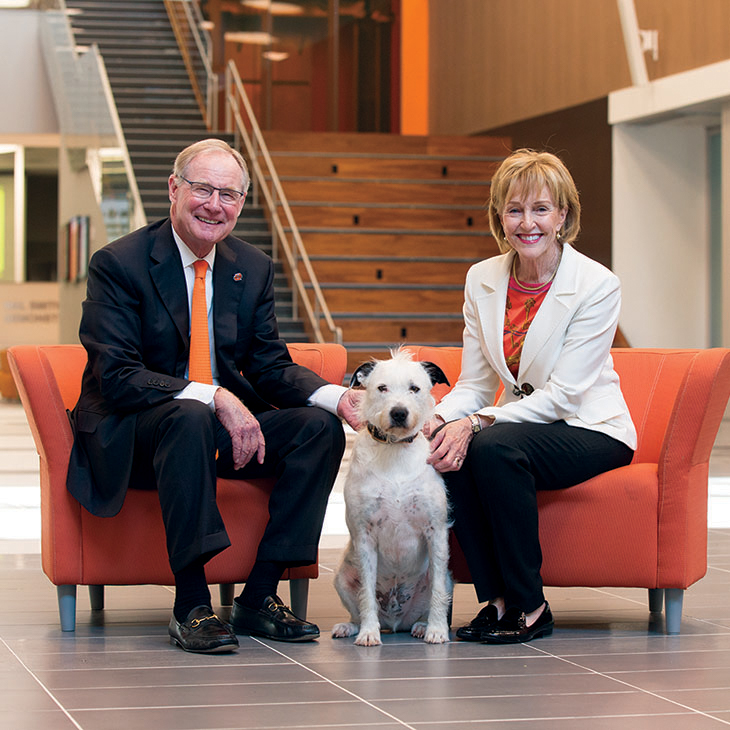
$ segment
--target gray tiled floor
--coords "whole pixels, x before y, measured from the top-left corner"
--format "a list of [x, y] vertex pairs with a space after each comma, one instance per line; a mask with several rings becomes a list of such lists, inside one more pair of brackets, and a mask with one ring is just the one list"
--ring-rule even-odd
[[[322, 576], [313, 584], [309, 613], [324, 631], [318, 643], [290, 645], [245, 638], [237, 655], [208, 657], [186, 654], [168, 645], [165, 633], [171, 602], [171, 590], [156, 586], [108, 588], [105, 612], [92, 614], [84, 591], [80, 592], [77, 632], [65, 635], [58, 629], [55, 592], [41, 572], [37, 553], [0, 556], [0, 727], [21, 730], [44, 728], [195, 730], [243, 728], [485, 728], [537, 726], [551, 728], [712, 728], [730, 724], [730, 530], [711, 530], [709, 575], [687, 592], [681, 636], [664, 636], [662, 620], [653, 620], [645, 606], [645, 591], [626, 589], [547, 589], [557, 619], [554, 635], [520, 647], [494, 647], [457, 642], [431, 647], [406, 635], [387, 635], [382, 647], [363, 649], [346, 640], [333, 640], [325, 632], [344, 615], [332, 587], [332, 572], [341, 551], [335, 547], [322, 549]], [[470, 620], [477, 606], [469, 586], [457, 586], [454, 625]]]
[[[331, 583], [341, 551], [342, 538], [332, 536], [323, 541], [320, 578], [311, 586], [309, 615], [324, 631], [318, 643], [291, 645], [244, 638], [236, 655], [209, 657], [187, 654], [169, 645], [165, 634], [173, 595], [168, 587], [108, 587], [104, 612], [92, 613], [85, 590], [80, 590], [76, 633], [67, 635], [59, 631], [55, 591], [43, 574], [33, 542], [0, 541], [0, 728], [11, 730], [204, 730], [244, 728], [413, 728], [423, 730], [547, 728], [552, 729], [700, 730], [730, 726], [730, 529], [710, 530], [708, 576], [687, 591], [681, 636], [664, 636], [662, 621], [648, 614], [645, 591], [636, 589], [547, 589], [556, 619], [554, 635], [519, 647], [494, 647], [457, 642], [432, 647], [405, 635], [385, 635], [383, 647], [358, 648], [349, 639], [333, 640], [327, 630], [345, 615]], [[16, 462], [20, 485], [31, 489], [35, 481], [17, 440], [22, 435], [9, 419], [0, 429], [0, 458]], [[456, 586], [454, 626], [467, 622], [478, 609], [470, 586]], [[714, 467], [715, 475], [729, 475], [722, 446]]]

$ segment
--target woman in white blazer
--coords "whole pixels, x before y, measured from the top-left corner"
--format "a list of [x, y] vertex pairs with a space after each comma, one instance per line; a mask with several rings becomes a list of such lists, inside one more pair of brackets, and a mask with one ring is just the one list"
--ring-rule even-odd
[[[620, 389], [610, 352], [620, 312], [620, 284], [615, 274], [572, 248], [580, 228], [580, 203], [573, 179], [560, 159], [549, 153], [518, 149], [504, 161], [492, 179], [489, 206], [490, 226], [503, 254], [474, 265], [466, 275], [462, 372], [453, 390], [442, 400], [425, 432], [433, 437], [430, 461], [445, 477], [451, 501], [456, 535], [465, 554], [480, 602], [488, 602], [472, 622], [455, 633], [463, 640], [503, 643], [523, 642], [552, 633], [553, 617], [543, 595], [536, 495], [537, 490], [567, 488], [603, 472], [630, 463], [636, 444], [636, 432]], [[500, 383], [504, 390], [493, 406]]]

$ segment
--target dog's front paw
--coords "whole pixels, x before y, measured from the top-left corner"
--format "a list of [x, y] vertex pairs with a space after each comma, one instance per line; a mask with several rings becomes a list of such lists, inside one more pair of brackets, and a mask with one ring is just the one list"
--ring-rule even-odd
[[342, 622], [334, 625], [332, 629], [332, 638], [346, 638], [354, 635], [359, 631], [359, 626], [356, 624], [348, 622]]
[[359, 646], [374, 646], [381, 645], [380, 633], [379, 628], [371, 629], [362, 629], [362, 627], [354, 643]]
[[411, 630], [411, 635], [416, 638], [423, 638], [425, 635], [427, 626], [426, 622], [418, 621], [412, 625]]
[[449, 631], [448, 626], [433, 625], [429, 624], [426, 628], [423, 637], [425, 642], [433, 644], [449, 642]]

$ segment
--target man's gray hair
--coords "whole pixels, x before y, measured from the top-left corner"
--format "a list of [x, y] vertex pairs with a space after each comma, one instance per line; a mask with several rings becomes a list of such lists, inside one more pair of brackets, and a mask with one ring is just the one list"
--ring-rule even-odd
[[242, 155], [225, 141], [215, 138], [209, 138], [194, 143], [182, 150], [176, 158], [173, 168], [173, 174], [178, 177], [186, 177], [186, 170], [194, 158], [199, 155], [211, 151], [222, 151], [231, 155], [241, 169], [242, 175], [242, 183], [241, 192], [247, 192], [250, 181], [250, 177], [247, 165]]

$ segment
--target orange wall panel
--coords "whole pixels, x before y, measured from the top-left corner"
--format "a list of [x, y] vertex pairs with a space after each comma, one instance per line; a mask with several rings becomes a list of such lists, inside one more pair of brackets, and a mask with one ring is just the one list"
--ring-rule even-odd
[[401, 0], [401, 70], [400, 81], [401, 135], [425, 135], [429, 133], [429, 0]]

